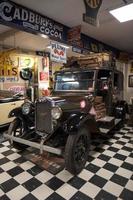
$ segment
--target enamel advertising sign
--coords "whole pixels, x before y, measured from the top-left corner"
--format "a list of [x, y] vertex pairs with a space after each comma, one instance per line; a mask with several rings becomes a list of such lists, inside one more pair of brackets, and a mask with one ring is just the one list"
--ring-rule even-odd
[[0, 22], [4, 24], [18, 28], [26, 31], [29, 32], [37, 34], [44, 34], [57, 39], [60, 40], [64, 39], [64, 26], [57, 22], [36, 12], [17, 4], [11, 1], [7, 0], [0, 0]]
[[66, 56], [66, 48], [62, 45], [58, 43], [52, 42], [51, 43], [51, 54], [50, 55], [51, 61], [62, 63], [66, 63], [67, 59]]
[[102, 0], [84, 0], [84, 1], [86, 12], [87, 13], [83, 14], [83, 21], [84, 21], [92, 25], [97, 26], [98, 23], [97, 18], [98, 12], [101, 6], [102, 2]]

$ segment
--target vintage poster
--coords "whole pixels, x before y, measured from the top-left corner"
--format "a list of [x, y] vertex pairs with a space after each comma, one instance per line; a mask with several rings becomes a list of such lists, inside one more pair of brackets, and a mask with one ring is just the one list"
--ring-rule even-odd
[[44, 57], [39, 56], [38, 59], [38, 77], [39, 85], [39, 89], [43, 90], [47, 90], [49, 86], [49, 58], [48, 56], [44, 56]]

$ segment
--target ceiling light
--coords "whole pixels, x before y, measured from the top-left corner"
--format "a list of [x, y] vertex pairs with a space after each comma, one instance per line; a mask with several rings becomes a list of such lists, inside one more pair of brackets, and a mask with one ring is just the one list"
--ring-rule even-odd
[[51, 45], [49, 45], [45, 48], [51, 49]]
[[44, 34], [40, 34], [40, 36], [46, 39], [50, 38], [48, 36]]
[[132, 4], [126, 5], [122, 7], [109, 11], [117, 20], [121, 22], [125, 22], [128, 21], [133, 20], [133, 2]]

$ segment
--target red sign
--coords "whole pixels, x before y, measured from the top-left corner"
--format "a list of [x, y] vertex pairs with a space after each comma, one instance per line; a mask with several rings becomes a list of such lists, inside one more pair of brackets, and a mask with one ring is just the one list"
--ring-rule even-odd
[[50, 58], [51, 56], [51, 61], [63, 63], [66, 63], [66, 58], [67, 60], [66, 53], [66, 47], [61, 44], [53, 42], [51, 42], [51, 51]]
[[48, 72], [40, 72], [40, 81], [48, 81]]

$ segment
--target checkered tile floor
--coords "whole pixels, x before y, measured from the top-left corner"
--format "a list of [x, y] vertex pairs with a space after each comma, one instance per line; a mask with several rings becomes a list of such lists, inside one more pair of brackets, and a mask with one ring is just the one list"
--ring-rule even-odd
[[101, 137], [92, 141], [91, 150], [86, 166], [82, 172], [78, 176], [74, 177], [68, 172], [65, 169], [59, 173], [55, 176], [46, 171], [41, 169], [36, 165], [26, 160], [14, 149], [10, 149], [8, 142], [4, 142], [0, 144], [0, 200], [41, 200], [65, 200], [63, 199], [72, 200], [88, 200], [92, 199], [101, 200], [113, 200], [118, 199], [129, 200], [133, 199], [133, 133], [133, 129], [130, 127], [126, 127], [118, 131], [111, 137], [105, 140], [105, 138]]

